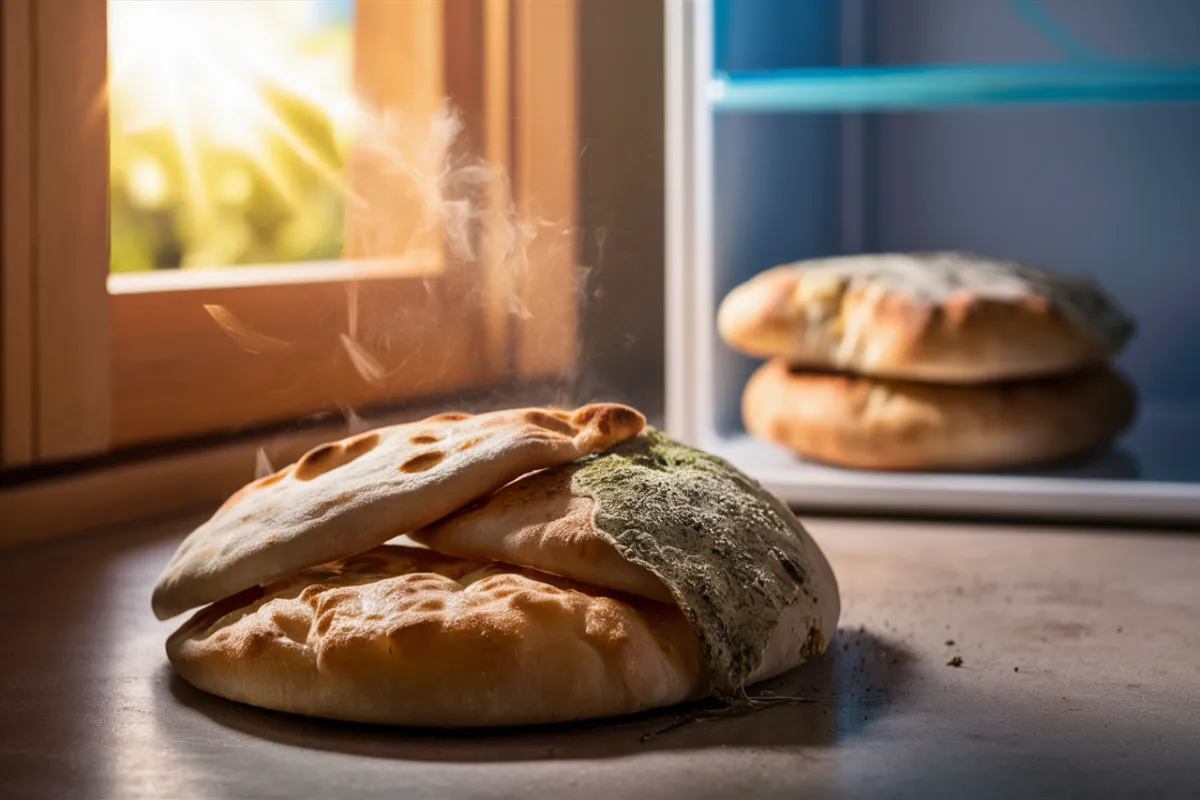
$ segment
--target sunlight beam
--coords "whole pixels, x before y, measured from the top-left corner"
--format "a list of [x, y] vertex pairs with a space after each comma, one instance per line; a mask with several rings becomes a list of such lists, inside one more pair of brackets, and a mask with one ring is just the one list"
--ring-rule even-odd
[[327, 162], [273, 109], [267, 91], [281, 91], [312, 107], [333, 126], [345, 117], [350, 87], [316, 80], [302, 69], [307, 57], [298, 44], [299, 36], [280, 35], [282, 22], [304, 12], [304, 3], [278, 4], [227, 4], [201, 0], [175, 0], [170, 3], [127, 2], [110, 2], [110, 75], [107, 91], [117, 135], [165, 127], [180, 156], [188, 197], [206, 214], [210, 201], [203, 178], [205, 153], [227, 148], [248, 157], [289, 206], [297, 205], [288, 182], [271, 155], [271, 142], [281, 143], [321, 180], [342, 193], [349, 192], [338, 165]]

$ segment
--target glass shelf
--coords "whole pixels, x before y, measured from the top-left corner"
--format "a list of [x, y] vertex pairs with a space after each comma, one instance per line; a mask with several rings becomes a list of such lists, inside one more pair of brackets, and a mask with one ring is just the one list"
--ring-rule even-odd
[[740, 73], [717, 73], [709, 83], [708, 98], [715, 112], [841, 112], [943, 108], [1039, 103], [1164, 102], [1200, 100], [1200, 65], [1174, 66], [1080, 62], [1068, 64], [1004, 64], [806, 68]]

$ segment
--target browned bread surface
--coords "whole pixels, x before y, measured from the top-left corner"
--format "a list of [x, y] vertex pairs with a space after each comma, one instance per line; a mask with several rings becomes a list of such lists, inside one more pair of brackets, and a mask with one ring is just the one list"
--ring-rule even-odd
[[476, 415], [449, 413], [410, 423], [377, 429], [315, 448], [291, 466], [238, 490], [215, 514], [182, 542], [156, 584], [151, 604], [160, 620], [312, 566], [362, 552], [408, 531], [430, 523], [526, 473], [596, 453], [641, 431], [646, 421], [636, 410], [619, 404], [598, 403], [567, 411], [539, 408], [519, 408]]
[[177, 672], [195, 687], [228, 699], [275, 710], [358, 722], [447, 727], [527, 724], [619, 715], [674, 703], [705, 693], [705, 680], [697, 641], [678, 607], [615, 593], [530, 570], [496, 563], [448, 557], [417, 548], [386, 545], [342, 561], [305, 571], [200, 610], [168, 639], [167, 653]]
[[779, 443], [807, 458], [840, 466], [876, 469], [990, 469], [1030, 466], [1090, 450], [1110, 441], [1133, 421], [1137, 402], [1131, 385], [1117, 373], [1105, 368], [1094, 368], [1063, 376], [976, 386], [939, 385], [790, 369], [780, 358], [760, 366], [748, 383], [743, 396], [743, 417], [747, 430], [755, 436]]

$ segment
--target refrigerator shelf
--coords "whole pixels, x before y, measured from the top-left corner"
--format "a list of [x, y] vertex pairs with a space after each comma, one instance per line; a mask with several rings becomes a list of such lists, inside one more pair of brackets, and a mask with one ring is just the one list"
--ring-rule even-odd
[[800, 511], [831, 511], [845, 513], [908, 512], [1023, 517], [1066, 518], [1104, 523], [1122, 521], [1179, 523], [1200, 520], [1200, 460], [1195, 457], [1200, 441], [1200, 406], [1159, 404], [1146, 407], [1131, 430], [1112, 447], [1097, 454], [1041, 469], [982, 473], [898, 472], [842, 469], [804, 461], [781, 448], [740, 433], [713, 437], [706, 446], [746, 471]]
[[768, 112], [855, 112], [912, 110], [1045, 103], [1068, 104], [1200, 101], [1200, 66], [1070, 63], [802, 68], [715, 74], [708, 86], [708, 100], [715, 113]]

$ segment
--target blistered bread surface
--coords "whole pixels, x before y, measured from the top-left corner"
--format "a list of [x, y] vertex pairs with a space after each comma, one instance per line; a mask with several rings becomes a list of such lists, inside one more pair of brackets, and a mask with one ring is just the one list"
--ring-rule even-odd
[[359, 553], [433, 521], [531, 471], [572, 461], [639, 433], [646, 420], [637, 410], [619, 404], [597, 403], [569, 411], [540, 408], [513, 409], [483, 414], [446, 413], [411, 423], [383, 428], [316, 447], [291, 466], [240, 489], [207, 521], [184, 540], [161, 575], [151, 599], [155, 613], [163, 619], [308, 567]]
[[451, 558], [417, 548], [388, 545], [251, 590], [198, 612], [167, 641], [170, 660], [185, 679], [202, 690], [233, 700], [275, 710], [353, 721], [443, 727], [528, 724], [618, 715], [674, 703], [704, 693], [706, 682], [696, 639], [680, 611], [671, 605], [608, 592], [535, 571], [495, 563]]

